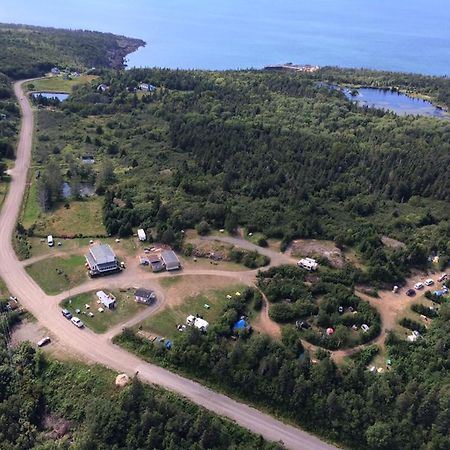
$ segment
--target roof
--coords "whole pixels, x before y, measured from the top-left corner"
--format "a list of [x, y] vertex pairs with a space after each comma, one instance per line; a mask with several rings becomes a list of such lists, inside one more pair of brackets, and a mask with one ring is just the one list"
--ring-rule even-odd
[[98, 291], [97, 290], [96, 295], [102, 303], [102, 304], [106, 306], [111, 304], [115, 303], [115, 299], [109, 296], [103, 291]]
[[155, 295], [153, 291], [143, 288], [138, 288], [135, 293], [135, 297], [140, 297], [148, 299], [150, 299], [154, 298]]
[[116, 256], [109, 244], [99, 244], [91, 247], [90, 249], [90, 253], [95, 260], [96, 264], [103, 264], [111, 262], [116, 260]]
[[170, 266], [168, 267], [174, 266], [174, 265], [178, 267], [180, 264], [180, 262], [177, 256], [173, 250], [165, 250], [161, 252], [161, 257], [166, 266]]

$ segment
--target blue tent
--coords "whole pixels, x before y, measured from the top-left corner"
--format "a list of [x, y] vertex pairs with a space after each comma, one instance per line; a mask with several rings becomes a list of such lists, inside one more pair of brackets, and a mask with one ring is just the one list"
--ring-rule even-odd
[[241, 319], [235, 323], [233, 329], [245, 329], [247, 326], [247, 322], [243, 319]]

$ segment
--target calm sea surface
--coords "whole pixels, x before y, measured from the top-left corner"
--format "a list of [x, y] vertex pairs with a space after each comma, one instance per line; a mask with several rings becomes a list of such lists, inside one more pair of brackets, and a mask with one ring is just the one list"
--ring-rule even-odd
[[140, 38], [147, 42], [147, 47], [130, 56], [130, 66], [161, 66], [173, 68], [229, 69], [254, 67], [259, 68], [267, 64], [286, 62], [362, 67], [433, 74], [450, 74], [450, 0], [281, 0], [276, 2], [271, 0], [87, 0], [0, 0], [0, 21], [60, 27], [92, 29], [117, 33]]

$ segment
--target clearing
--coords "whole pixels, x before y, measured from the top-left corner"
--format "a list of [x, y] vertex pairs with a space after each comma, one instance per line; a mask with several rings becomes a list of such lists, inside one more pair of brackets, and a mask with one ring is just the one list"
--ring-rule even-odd
[[[203, 276], [194, 278], [189, 276], [183, 278], [183, 280], [172, 285], [166, 292], [167, 305], [163, 310], [143, 321], [140, 325], [144, 330], [149, 331], [164, 337], [174, 337], [178, 332], [176, 328], [176, 324], [185, 324], [186, 317], [191, 314], [199, 314], [212, 325], [222, 314], [223, 308], [227, 301], [226, 295], [245, 290], [245, 285], [230, 282], [230, 278], [218, 277], [207, 277]], [[209, 309], [204, 307], [205, 303], [209, 305]]]
[[48, 258], [25, 267], [28, 274], [39, 284], [46, 294], [52, 295], [57, 294], [74, 287], [80, 284], [87, 279], [88, 275], [85, 266], [85, 260], [84, 256], [78, 255], [73, 255], [75, 256]]
[[[92, 81], [98, 77], [91, 75], [80, 75], [79, 77], [75, 77], [72, 79], [64, 79], [63, 76], [58, 76], [50, 77], [43, 79], [36, 80], [31, 83], [27, 84], [27, 89], [34, 91], [72, 92], [73, 88], [78, 85], [92, 82]], [[31, 89], [30, 85], [34, 86]]]
[[[134, 298], [134, 289], [129, 289], [124, 292], [120, 291], [113, 291], [111, 292], [116, 298], [116, 308], [110, 310], [99, 304], [95, 291], [81, 294], [71, 298], [66, 299], [60, 303], [61, 307], [68, 309], [73, 315], [79, 317], [87, 326], [97, 333], [104, 333], [114, 325], [124, 322], [136, 315], [143, 312], [150, 312], [156, 307], [157, 302], [149, 306], [137, 303]], [[106, 293], [110, 292], [108, 289], [99, 289]], [[103, 313], [98, 311], [100, 307], [104, 309]], [[95, 317], [87, 315], [90, 311]], [[76, 309], [82, 310], [80, 313], [76, 313]], [[85, 307], [89, 304], [89, 308]]]
[[343, 255], [341, 250], [337, 247], [333, 241], [310, 239], [301, 239], [293, 241], [290, 247], [290, 252], [291, 256], [300, 258], [301, 257], [322, 257], [327, 259], [333, 267], [340, 268], [344, 266], [345, 262], [345, 258]]

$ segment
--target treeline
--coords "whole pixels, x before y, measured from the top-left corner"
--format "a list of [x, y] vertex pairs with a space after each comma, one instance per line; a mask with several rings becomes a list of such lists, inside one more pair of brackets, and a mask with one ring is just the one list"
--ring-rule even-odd
[[10, 80], [7, 76], [1, 73], [1, 65], [0, 68], [0, 180], [3, 175], [6, 168], [4, 161], [4, 159], [13, 159], [15, 154], [15, 139], [17, 135], [18, 129], [19, 110], [15, 102]]
[[129, 38], [108, 33], [104, 33], [82, 30], [68, 30], [24, 25], [0, 24], [0, 70], [13, 79], [29, 78], [41, 76], [55, 66], [66, 68], [70, 70], [77, 70], [94, 67], [106, 67], [123, 68], [123, 58], [128, 54], [144, 44], [142, 40]]
[[206, 335], [190, 328], [176, 337], [170, 352], [126, 330], [116, 341], [140, 355], [219, 387], [235, 396], [246, 399], [285, 416], [310, 430], [355, 449], [392, 450], [444, 450], [450, 446], [448, 408], [450, 397], [448, 390], [449, 356], [450, 309], [448, 304], [441, 308], [441, 316], [434, 321], [425, 338], [413, 344], [398, 340], [394, 335], [389, 335], [386, 344], [392, 367], [387, 373], [371, 374], [366, 367], [378, 350], [372, 347], [353, 357], [353, 362], [338, 368], [323, 350], [317, 353], [319, 361], [313, 362], [299, 340], [299, 333], [292, 325], [283, 329], [281, 343], [267, 337], [246, 331], [237, 337], [232, 327], [238, 318], [248, 313], [253, 297], [245, 293], [242, 298], [229, 300], [220, 320], [210, 326]]
[[26, 342], [8, 354], [4, 345], [3, 337], [0, 332], [1, 347], [0, 352], [0, 422], [2, 426], [0, 437], [0, 448], [15, 450], [40, 449], [54, 449], [99, 450], [107, 448], [120, 450], [131, 449], [246, 449], [281, 450], [281, 446], [269, 443], [226, 420], [213, 415], [173, 394], [144, 385], [135, 377], [130, 385], [122, 390], [114, 387], [114, 373], [99, 367], [88, 367], [78, 363], [63, 363], [46, 359], [41, 352], [37, 352]]

